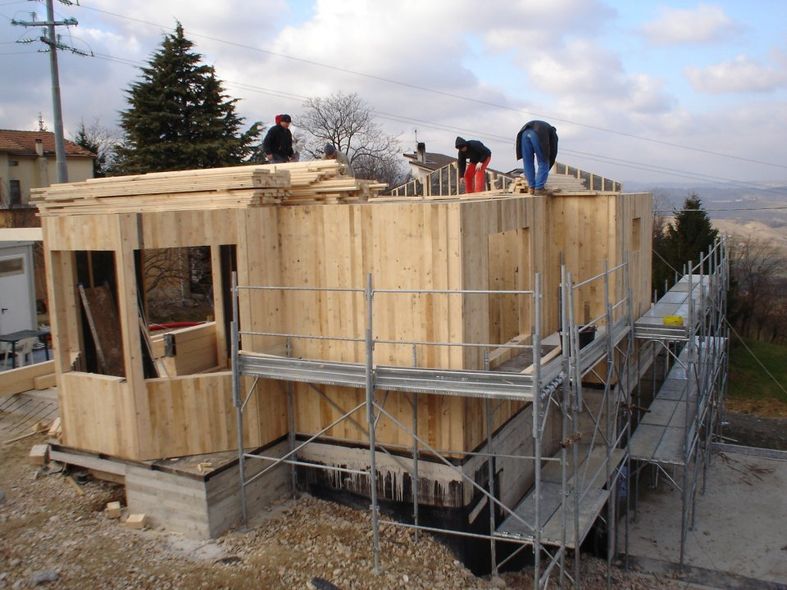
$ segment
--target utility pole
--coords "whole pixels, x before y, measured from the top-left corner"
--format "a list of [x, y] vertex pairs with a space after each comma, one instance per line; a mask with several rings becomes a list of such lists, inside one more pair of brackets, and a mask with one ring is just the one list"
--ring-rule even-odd
[[[46, 27], [39, 40], [49, 47], [54, 122], [55, 146], [57, 169], [57, 179], [59, 183], [68, 182], [67, 164], [65, 152], [62, 113], [57, 55], [57, 48], [65, 49], [80, 54], [84, 54], [84, 52], [60, 44], [56, 36], [55, 26], [76, 26], [79, 22], [74, 18], [68, 18], [61, 21], [54, 21], [54, 15], [53, 0], [46, 0], [47, 20], [43, 22], [35, 20], [35, 13], [31, 21], [22, 21], [12, 20], [12, 24], [27, 27], [37, 27], [42, 26]], [[70, 0], [59, 0], [62, 4], [69, 5], [74, 3]], [[25, 43], [32, 42], [31, 38], [19, 41]]]

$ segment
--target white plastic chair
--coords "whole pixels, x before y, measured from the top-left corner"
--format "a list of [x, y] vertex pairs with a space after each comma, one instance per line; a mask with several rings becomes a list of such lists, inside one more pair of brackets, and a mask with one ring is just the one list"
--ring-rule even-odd
[[30, 360], [30, 364], [34, 364], [33, 353], [33, 347], [38, 342], [38, 338], [24, 338], [26, 339], [19, 340], [16, 345], [16, 352], [19, 362], [17, 362], [17, 366], [23, 366], [28, 363], [24, 362], [28, 356]]
[[8, 359], [11, 354], [12, 349], [12, 345], [7, 342], [0, 342], [0, 354], [2, 354], [3, 361], [2, 363], [3, 367], [8, 366]]

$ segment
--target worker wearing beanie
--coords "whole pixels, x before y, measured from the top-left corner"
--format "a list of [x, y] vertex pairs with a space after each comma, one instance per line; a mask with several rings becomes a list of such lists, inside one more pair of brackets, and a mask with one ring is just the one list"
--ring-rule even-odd
[[334, 159], [344, 167], [343, 174], [350, 176], [354, 176], [354, 172], [350, 161], [347, 155], [343, 152], [337, 149], [333, 143], [327, 143], [324, 148], [323, 155], [324, 160]]
[[276, 124], [270, 128], [265, 137], [263, 143], [263, 151], [268, 162], [273, 163], [285, 163], [292, 160], [294, 155], [293, 146], [292, 135], [289, 129], [291, 122], [291, 117], [287, 114], [283, 114], [276, 117]]
[[[491, 159], [491, 151], [482, 142], [475, 140], [466, 140], [461, 137], [456, 137], [455, 146], [458, 151], [458, 168], [459, 176], [464, 178], [466, 193], [480, 192], [485, 189], [485, 175], [486, 169]], [[466, 164], [469, 159], [469, 165]]]

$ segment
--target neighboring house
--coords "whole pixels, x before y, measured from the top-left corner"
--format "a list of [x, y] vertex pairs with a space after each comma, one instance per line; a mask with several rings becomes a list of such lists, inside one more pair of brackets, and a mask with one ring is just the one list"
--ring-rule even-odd
[[[54, 133], [43, 131], [0, 130], [0, 208], [24, 207], [29, 206], [30, 189], [49, 186], [57, 181]], [[66, 139], [65, 148], [69, 181], [83, 181], [93, 176], [93, 164], [96, 154]]]

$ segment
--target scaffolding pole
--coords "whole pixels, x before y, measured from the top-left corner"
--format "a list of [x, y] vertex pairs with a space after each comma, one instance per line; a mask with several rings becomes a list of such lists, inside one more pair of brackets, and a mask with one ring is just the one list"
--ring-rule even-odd
[[[284, 462], [290, 465], [292, 486], [297, 487], [295, 466], [308, 467], [365, 475], [369, 483], [374, 573], [380, 573], [380, 514], [377, 466], [377, 451], [387, 453], [410, 476], [413, 507], [413, 524], [391, 523], [413, 529], [416, 542], [419, 530], [488, 540], [493, 573], [528, 545], [533, 549], [535, 588], [546, 588], [553, 571], [557, 568], [561, 587], [568, 579], [576, 589], [580, 587], [580, 544], [597, 517], [603, 518], [601, 506], [580, 524], [581, 508], [600, 496], [593, 494], [596, 485], [607, 507], [608, 569], [615, 551], [616, 531], [615, 488], [627, 455], [619, 453], [627, 442], [627, 420], [620, 420], [620, 403], [630, 394], [628, 385], [631, 342], [625, 355], [616, 349], [625, 336], [632, 340], [631, 293], [627, 280], [628, 260], [610, 269], [606, 263], [602, 272], [574, 284], [565, 264], [561, 266], [561, 352], [551, 366], [562, 367], [562, 371], [542, 368], [543, 290], [540, 273], [534, 274], [534, 290], [513, 291], [394, 289], [375, 289], [369, 273], [364, 288], [239, 287], [233, 274], [233, 312], [232, 333], [233, 395], [237, 419], [241, 509], [244, 526], [248, 521], [246, 486]], [[442, 369], [419, 369], [417, 346], [466, 346], [484, 349], [484, 370], [471, 373], [474, 380], [488, 380], [491, 388], [482, 394], [481, 388], [465, 389], [458, 395], [483, 398], [486, 438], [486, 453], [433, 448], [418, 432], [418, 392], [441, 395], [442, 389], [427, 386], [408, 393], [412, 411], [412, 426], [408, 427], [376, 401], [377, 374], [390, 380], [394, 374], [374, 365], [375, 343], [392, 343], [412, 346], [412, 365], [420, 380], [441, 380], [447, 373]], [[414, 342], [377, 339], [374, 333], [375, 293], [451, 296], [509, 294], [533, 297], [531, 341], [530, 346], [492, 343]], [[363, 336], [316, 336], [269, 331], [244, 331], [240, 329], [239, 297], [241, 289], [329, 291], [364, 295], [365, 317]], [[323, 396], [313, 383], [334, 384], [337, 370], [354, 371], [352, 363], [340, 366], [322, 361], [310, 365], [293, 352], [292, 341], [302, 337], [363, 343], [362, 383], [349, 380], [349, 386], [365, 388], [365, 401], [348, 411], [331, 402], [343, 415], [300, 444], [295, 445], [294, 394], [292, 382], [306, 374], [312, 387]], [[281, 361], [298, 368], [287, 374], [288, 452], [279, 458], [245, 452], [243, 435], [244, 409], [252, 395], [257, 395], [256, 378], [283, 378], [272, 365], [250, 363], [253, 353], [241, 351], [242, 335], [286, 337], [286, 355]], [[472, 487], [489, 506], [489, 535], [426, 526], [419, 518], [419, 461], [422, 450], [454, 472], [463, 485]], [[366, 408], [369, 470], [315, 464], [299, 459], [298, 453], [344, 420], [356, 422], [351, 414]], [[494, 415], [496, 408], [491, 399], [519, 399], [531, 402], [533, 451], [531, 456], [497, 453], [494, 437]], [[495, 463], [499, 457], [533, 462], [533, 484], [531, 491], [534, 509], [530, 523], [498, 498]], [[530, 348], [532, 352], [532, 381], [523, 381], [522, 390], [494, 388], [501, 374], [489, 370], [488, 348]], [[578, 290], [596, 281], [603, 282], [605, 312], [582, 327], [602, 330], [604, 341], [580, 347], [580, 331], [573, 316]], [[559, 463], [559, 537], [544, 537], [544, 529], [554, 510], [542, 506], [543, 467], [555, 462]], [[377, 423], [384, 417], [412, 439], [412, 464], [407, 464], [377, 441]], [[601, 378], [604, 394], [595, 414], [584, 401], [582, 378], [605, 360], [607, 366]], [[445, 455], [486, 456], [488, 485], [484, 488]], [[552, 406], [559, 409], [562, 435], [558, 455], [544, 457], [544, 437]], [[523, 535], [508, 535], [497, 526], [496, 510], [527, 532]], [[244, 461], [251, 457], [271, 463], [247, 481]], [[580, 457], [581, 416], [593, 423], [593, 433]], [[519, 547], [501, 562], [496, 559], [498, 542], [513, 543]], [[623, 273], [623, 294], [612, 300], [610, 281], [618, 273]], [[255, 382], [244, 399], [241, 394], [241, 375], [255, 375]], [[565, 555], [569, 544], [574, 549], [574, 570], [572, 575], [566, 570]], [[603, 464], [590, 470], [590, 462], [595, 450], [603, 451]], [[573, 530], [573, 542], [569, 543], [569, 530]]]

